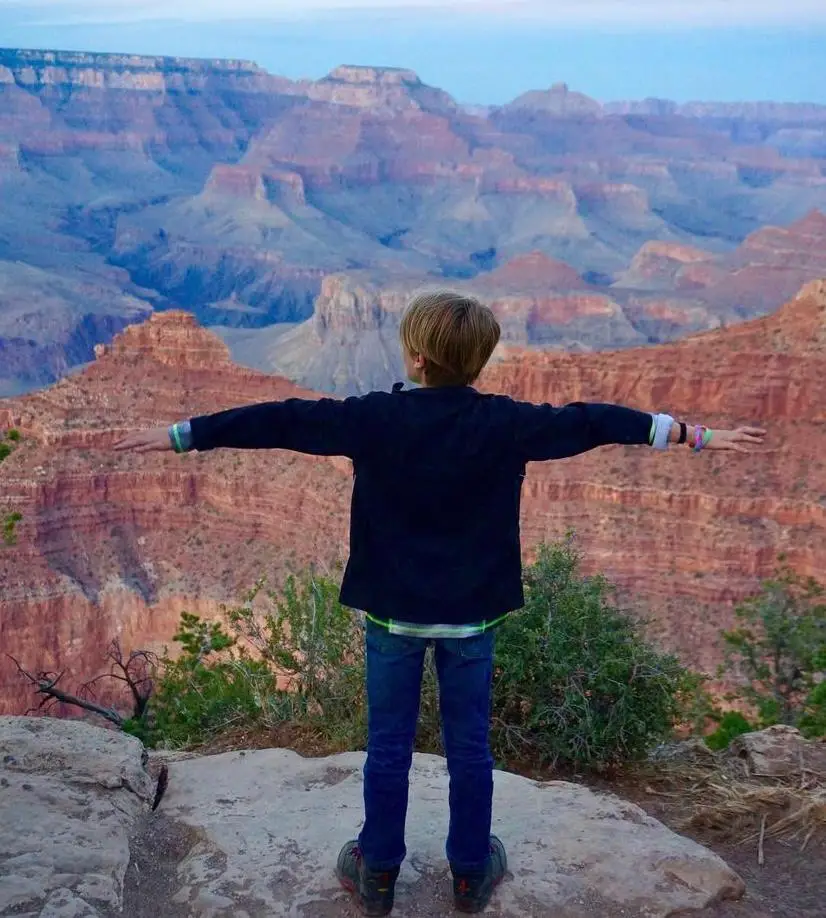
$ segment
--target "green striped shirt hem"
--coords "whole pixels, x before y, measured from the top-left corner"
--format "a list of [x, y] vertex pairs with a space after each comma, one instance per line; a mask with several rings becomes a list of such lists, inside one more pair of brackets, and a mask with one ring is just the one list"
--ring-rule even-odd
[[466, 638], [481, 635], [504, 622], [508, 613], [494, 620], [461, 625], [441, 624], [423, 624], [381, 619], [366, 613], [366, 619], [379, 626], [387, 629], [390, 633], [403, 636], [432, 639]]

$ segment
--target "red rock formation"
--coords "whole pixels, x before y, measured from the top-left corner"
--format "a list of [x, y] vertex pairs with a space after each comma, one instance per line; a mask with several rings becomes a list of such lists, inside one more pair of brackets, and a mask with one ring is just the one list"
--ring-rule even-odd
[[603, 109], [599, 102], [581, 93], [571, 91], [567, 85], [563, 83], [554, 84], [548, 91], [535, 90], [522, 94], [505, 107], [509, 110], [532, 110], [568, 118], [575, 118], [587, 116], [598, 117], [602, 115]]
[[684, 266], [708, 262], [713, 258], [712, 253], [689, 246], [653, 241], [645, 244], [636, 255], [623, 279], [625, 284], [638, 286], [651, 283], [661, 286], [664, 282], [675, 286], [679, 285]]
[[696, 665], [711, 669], [719, 660], [718, 631], [732, 624], [732, 606], [772, 572], [781, 551], [795, 570], [826, 582], [826, 357], [826, 282], [812, 283], [775, 315], [666, 346], [595, 355], [514, 353], [485, 372], [484, 387], [534, 401], [567, 402], [581, 399], [617, 402], [721, 426], [759, 423], [769, 430], [766, 451], [752, 456], [695, 455], [675, 449], [664, 455], [617, 446], [563, 462], [532, 466], [525, 487], [524, 537], [526, 544], [560, 536], [571, 526], [578, 531], [589, 570], [605, 572], [633, 602], [643, 600], [663, 641]]
[[[81, 374], [24, 399], [0, 401], [0, 429], [18, 426], [24, 439], [0, 469], [0, 513], [22, 512], [15, 546], [0, 546], [0, 646], [34, 669], [67, 669], [66, 681], [98, 673], [107, 641], [118, 636], [126, 647], [145, 645], [158, 649], [169, 642], [182, 608], [210, 615], [265, 573], [277, 581], [289, 567], [335, 561], [345, 550], [349, 476], [347, 464], [284, 453], [216, 453], [199, 456], [129, 457], [111, 452], [113, 442], [128, 430], [254, 401], [308, 394], [285, 380], [247, 371], [229, 362], [225, 346], [185, 314], [169, 312], [126, 330], [108, 347], [100, 347], [97, 361]], [[23, 710], [31, 698], [5, 655], [0, 658], [0, 712]]]
[[[344, 66], [318, 81], [290, 82], [247, 62], [53, 52], [0, 50], [0, 228], [6, 282], [0, 292], [0, 393], [38, 385], [91, 358], [90, 347], [152, 309], [184, 306], [206, 325], [257, 326], [309, 320], [324, 277], [355, 272], [354, 285], [394, 288], [403, 279], [475, 278], [474, 286], [509, 317], [508, 338], [523, 344], [594, 349], [655, 341], [748, 318], [774, 308], [823, 269], [819, 230], [754, 233], [768, 212], [798, 216], [808, 207], [826, 207], [824, 160], [817, 141], [826, 119], [820, 107], [681, 107], [655, 100], [616, 110], [558, 85], [497, 109], [469, 111], [407, 69]], [[511, 270], [511, 287], [486, 272], [533, 250], [571, 265], [570, 277], [553, 277], [548, 290]], [[645, 247], [626, 271], [639, 246], [650, 240], [712, 246], [718, 252], [752, 233], [736, 254], [688, 261]], [[366, 376], [359, 343], [348, 342], [328, 362], [335, 370], [297, 377], [303, 382]], [[805, 129], [788, 143], [813, 144], [811, 157], [788, 150], [780, 133]], [[341, 318], [325, 322], [329, 328], [352, 323], [347, 305]]]
[[[24, 440], [1, 468], [0, 509], [23, 513], [16, 545], [0, 547], [0, 644], [32, 668], [67, 668], [67, 678], [98, 672], [100, 655], [114, 635], [126, 646], [159, 646], [169, 640], [182, 608], [210, 615], [265, 573], [277, 580], [290, 565], [329, 564], [345, 554], [350, 464], [289, 454], [221, 451], [202, 455], [128, 456], [111, 452], [112, 441], [127, 430], [243, 403], [304, 393], [283, 379], [244, 370], [230, 363], [225, 347], [185, 314], [169, 312], [125, 331], [82, 373], [38, 394], [0, 403], [0, 428], [18, 426]], [[538, 401], [609, 400], [725, 425], [760, 421], [770, 430], [767, 450], [754, 456], [693, 455], [675, 449], [664, 455], [637, 448], [607, 448], [573, 460], [531, 466], [524, 490], [523, 529], [526, 550], [573, 527], [578, 531], [588, 569], [605, 571], [636, 604], [643, 604], [663, 642], [693, 663], [710, 669], [719, 661], [718, 631], [732, 621], [732, 605], [771, 571], [781, 550], [798, 572], [826, 578], [826, 285], [813, 283], [776, 315], [669, 345], [599, 355], [512, 353], [486, 371], [484, 388]], [[20, 710], [28, 698], [6, 657], [0, 658], [0, 711]]]
[[[612, 292], [622, 302], [629, 317], [638, 327], [647, 328], [646, 319], [652, 318], [663, 337], [670, 337], [675, 329], [699, 330], [738, 321], [751, 315], [770, 311], [776, 304], [789, 298], [808, 280], [826, 275], [826, 215], [814, 209], [808, 215], [786, 227], [766, 227], [752, 234], [734, 251], [717, 256], [692, 247], [659, 242], [646, 243], [633, 260], [627, 272], [622, 274]], [[629, 300], [623, 298], [621, 290], [632, 289], [634, 293]]]
[[588, 286], [577, 272], [569, 265], [540, 252], [533, 252], [514, 257], [486, 275], [484, 279], [485, 286], [490, 288], [518, 289], [522, 291], [540, 289], [546, 291], [550, 289], [565, 290], [585, 290]]
[[205, 188], [206, 193], [226, 194], [233, 196], [263, 201], [267, 199], [263, 175], [259, 171], [235, 165], [221, 165], [213, 168]]

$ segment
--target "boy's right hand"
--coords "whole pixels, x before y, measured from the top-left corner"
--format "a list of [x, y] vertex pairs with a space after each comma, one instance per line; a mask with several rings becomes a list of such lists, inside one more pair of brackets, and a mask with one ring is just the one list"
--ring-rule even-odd
[[169, 434], [168, 427], [157, 427], [149, 430], [134, 433], [121, 440], [114, 445], [115, 451], [131, 451], [140, 453], [154, 451], [169, 451], [173, 449]]
[[705, 449], [720, 450], [748, 453], [764, 445], [766, 431], [760, 428], [748, 427], [741, 427], [735, 430], [725, 430], [713, 429], [712, 438]]

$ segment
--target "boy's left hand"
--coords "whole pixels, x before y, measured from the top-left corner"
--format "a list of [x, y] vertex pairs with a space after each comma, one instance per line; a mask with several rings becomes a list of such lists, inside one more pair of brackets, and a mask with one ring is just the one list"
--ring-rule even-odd
[[168, 427], [157, 427], [149, 430], [134, 433], [121, 440], [114, 445], [115, 451], [131, 451], [135, 452], [164, 451], [172, 450]]
[[763, 445], [766, 434], [765, 430], [753, 427], [741, 427], [734, 430], [723, 430], [713, 429], [712, 439], [705, 448], [709, 450], [716, 450], [735, 451], [743, 453], [752, 452]]

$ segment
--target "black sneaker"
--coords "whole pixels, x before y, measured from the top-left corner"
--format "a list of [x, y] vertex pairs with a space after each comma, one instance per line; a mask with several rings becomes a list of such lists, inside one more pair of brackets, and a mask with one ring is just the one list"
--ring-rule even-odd
[[346, 843], [339, 854], [336, 870], [336, 874], [343, 888], [351, 892], [360, 910], [367, 916], [387, 916], [394, 906], [394, 893], [396, 880], [399, 874], [399, 867], [389, 871], [374, 871], [367, 868], [357, 840]]
[[503, 844], [496, 836], [490, 835], [490, 859], [485, 873], [459, 875], [453, 874], [454, 906], [460, 911], [466, 913], [478, 913], [483, 911], [490, 901], [494, 890], [504, 879], [507, 869], [507, 855]]

